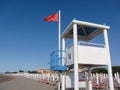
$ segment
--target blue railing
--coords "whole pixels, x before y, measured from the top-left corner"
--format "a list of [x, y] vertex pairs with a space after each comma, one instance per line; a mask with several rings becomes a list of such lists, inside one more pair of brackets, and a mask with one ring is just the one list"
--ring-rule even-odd
[[61, 51], [55, 50], [57, 51], [53, 51], [50, 55], [50, 69], [53, 70], [59, 70], [57, 71], [67, 70], [67, 67], [64, 65], [62, 65], [62, 58], [63, 60], [62, 53], [64, 51], [59, 50]]

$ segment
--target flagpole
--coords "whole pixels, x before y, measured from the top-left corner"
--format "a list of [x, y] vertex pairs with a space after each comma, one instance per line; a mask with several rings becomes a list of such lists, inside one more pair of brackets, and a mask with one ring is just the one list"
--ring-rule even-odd
[[[60, 56], [61, 43], [61, 11], [59, 9], [58, 14], [58, 62], [60, 66], [61, 62], [60, 57], [61, 55]], [[61, 78], [61, 74], [59, 72], [59, 79], [58, 86], [58, 90], [60, 90], [60, 84]]]
[[[58, 55], [59, 61], [60, 59], [60, 55], [61, 57], [60, 53], [61, 47], [61, 11], [59, 9], [58, 14], [58, 53], [59, 51]], [[61, 64], [61, 62], [58, 63]]]

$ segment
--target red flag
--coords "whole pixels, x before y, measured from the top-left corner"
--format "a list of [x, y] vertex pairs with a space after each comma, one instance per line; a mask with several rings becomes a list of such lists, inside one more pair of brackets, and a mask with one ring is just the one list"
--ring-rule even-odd
[[58, 13], [57, 13], [50, 15], [43, 19], [46, 21], [51, 21], [55, 22], [58, 21]]

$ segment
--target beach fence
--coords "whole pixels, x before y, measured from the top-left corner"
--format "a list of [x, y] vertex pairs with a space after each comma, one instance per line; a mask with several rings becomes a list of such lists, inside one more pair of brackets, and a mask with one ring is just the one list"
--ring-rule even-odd
[[[24, 73], [20, 73], [16, 74], [9, 74], [15, 76], [23, 77], [34, 80], [40, 82], [47, 84], [54, 85], [56, 85], [57, 87], [59, 79], [59, 75], [56, 73], [39, 74], [34, 74]], [[109, 83], [108, 79], [109, 81], [108, 76], [108, 74], [102, 73], [94, 73], [96, 74], [91, 74], [92, 82], [92, 84], [93, 90], [109, 90], [109, 86], [108, 81]], [[115, 90], [120, 90], [120, 75], [117, 71], [117, 73], [114, 73], [113, 76], [114, 86]], [[79, 80], [80, 84], [79, 84], [81, 88], [79, 89], [82, 90], [88, 90], [86, 89], [88, 86], [88, 79], [87, 77], [88, 73], [85, 73], [85, 79]], [[70, 84], [68, 76], [66, 76], [65, 81], [66, 81], [65, 85], [66, 83], [66, 88], [67, 90], [71, 90], [73, 89], [73, 85], [71, 84]], [[72, 85], [70, 87], [72, 88], [68, 88], [68, 85]], [[83, 74], [80, 75], [83, 77]]]
[[13, 76], [18, 76], [27, 78], [37, 81], [44, 83], [53, 85], [57, 85], [58, 79], [59, 79], [58, 74], [54, 73], [50, 74], [35, 74], [23, 73], [20, 73], [16, 74], [9, 74]]

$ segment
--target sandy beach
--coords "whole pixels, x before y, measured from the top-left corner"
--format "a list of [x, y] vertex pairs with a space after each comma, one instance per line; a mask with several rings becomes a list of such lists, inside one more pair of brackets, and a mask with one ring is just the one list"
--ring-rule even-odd
[[[17, 76], [11, 77], [13, 76], [6, 76], [0, 75], [0, 78], [2, 78], [0, 81], [0, 90], [57, 90], [57, 86], [52, 85], [43, 83], [41, 82], [30, 79], [23, 77]], [[108, 89], [92, 89], [95, 90], [110, 90]], [[116, 90], [120, 90], [120, 89], [114, 89]], [[86, 89], [81, 89], [84, 90]]]
[[57, 86], [54, 86], [46, 84], [36, 81], [22, 77], [14, 77], [14, 79], [4, 82], [0, 83], [0, 90], [57, 90], [56, 87]]

